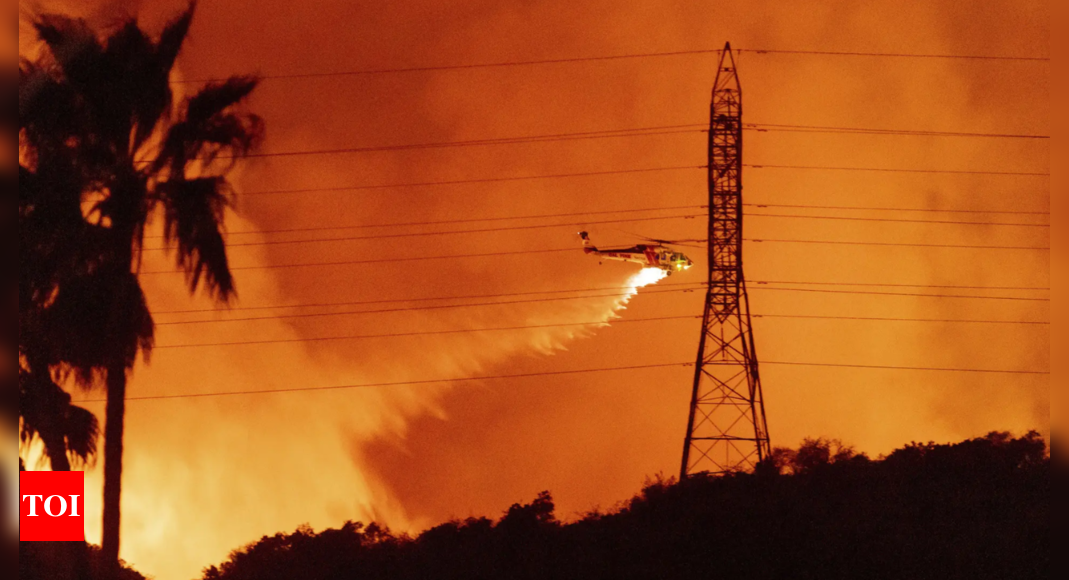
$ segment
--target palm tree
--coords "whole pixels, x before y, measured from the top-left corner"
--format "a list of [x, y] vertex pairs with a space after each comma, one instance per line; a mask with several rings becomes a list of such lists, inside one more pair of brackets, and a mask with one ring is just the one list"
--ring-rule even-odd
[[104, 498], [102, 555], [110, 579], [118, 573], [119, 531], [124, 415], [127, 376], [140, 353], [146, 360], [153, 346], [154, 326], [138, 278], [145, 230], [154, 216], [162, 217], [164, 241], [175, 248], [176, 261], [193, 293], [203, 284], [214, 298], [225, 303], [235, 294], [221, 227], [232, 193], [226, 176], [259, 142], [263, 129], [259, 117], [236, 110], [257, 85], [256, 79], [244, 77], [211, 83], [176, 106], [170, 82], [171, 70], [190, 28], [194, 5], [166, 27], [158, 39], [152, 39], [130, 21], [102, 40], [85, 22], [55, 15], [39, 15], [33, 24], [44, 49], [42, 58], [20, 64], [19, 108], [20, 142], [20, 275], [20, 347], [22, 340], [24, 302], [29, 326], [44, 339], [47, 367], [88, 387], [105, 385]]
[[52, 471], [70, 471], [75, 466], [88, 464], [95, 456], [99, 431], [98, 419], [92, 412], [71, 404], [71, 396], [49, 377], [19, 369], [19, 386], [20, 442], [28, 446], [35, 438], [41, 440]]

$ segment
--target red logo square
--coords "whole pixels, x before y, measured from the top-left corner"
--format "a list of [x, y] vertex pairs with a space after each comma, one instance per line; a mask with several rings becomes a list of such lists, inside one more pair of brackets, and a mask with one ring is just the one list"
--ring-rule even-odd
[[20, 500], [20, 541], [84, 541], [84, 473], [79, 471], [67, 472], [37, 471], [20, 472], [19, 496]]

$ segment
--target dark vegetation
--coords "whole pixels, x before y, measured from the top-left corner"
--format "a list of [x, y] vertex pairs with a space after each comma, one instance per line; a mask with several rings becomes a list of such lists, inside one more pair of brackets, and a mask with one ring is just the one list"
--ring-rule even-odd
[[798, 451], [780, 450], [754, 473], [649, 483], [639, 495], [609, 514], [594, 513], [568, 525], [556, 520], [552, 498], [545, 492], [529, 504], [513, 506], [496, 522], [486, 518], [449, 522], [413, 538], [395, 535], [380, 526], [355, 523], [317, 533], [308, 528], [264, 538], [231, 554], [228, 562], [204, 571], [203, 580], [461, 579], [625, 579], [722, 578], [981, 579], [1044, 578], [1050, 575], [1049, 458], [1044, 440], [1034, 432], [1020, 439], [996, 433], [953, 445], [912, 444], [876, 461], [831, 441], [807, 440]]
[[[109, 574], [114, 574], [103, 561], [101, 547], [89, 544], [80, 544], [69, 542], [19, 542], [18, 565], [18, 580], [51, 580], [81, 576], [83, 568], [89, 571], [82, 578], [98, 579], [109, 578]], [[145, 576], [139, 573], [120, 560], [117, 580], [147, 580]]]

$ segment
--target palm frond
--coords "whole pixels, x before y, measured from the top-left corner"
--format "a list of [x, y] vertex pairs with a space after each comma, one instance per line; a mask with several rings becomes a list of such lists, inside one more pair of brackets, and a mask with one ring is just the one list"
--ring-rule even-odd
[[263, 135], [263, 122], [257, 115], [239, 113], [233, 109], [245, 100], [258, 84], [258, 80], [250, 77], [235, 77], [221, 83], [210, 84], [185, 102], [181, 112], [181, 118], [169, 130], [164, 140], [161, 152], [153, 168], [155, 172], [170, 169], [172, 176], [183, 174], [190, 163], [197, 159], [206, 167], [217, 157], [226, 154], [233, 162], [243, 157], [260, 143]]
[[259, 81], [256, 77], [232, 77], [220, 83], [212, 83], [208, 85], [188, 100], [186, 108], [186, 121], [196, 125], [204, 124], [219, 115], [223, 114], [231, 108], [245, 100], [258, 85]]
[[69, 405], [66, 413], [65, 432], [66, 450], [72, 464], [83, 466], [90, 465], [96, 454], [100, 432], [98, 419], [92, 412], [77, 406]]
[[19, 90], [19, 129], [27, 131], [27, 138], [32, 146], [31, 151], [50, 147], [58, 150], [76, 131], [76, 127], [81, 123], [78, 119], [79, 108], [76, 102], [76, 94], [70, 85], [59, 81], [45, 69], [36, 68], [20, 79]]
[[[166, 82], [167, 72], [163, 73], [164, 80], [160, 82], [161, 73], [156, 68], [155, 49], [151, 40], [134, 21], [129, 21], [107, 39], [100, 75], [106, 81], [92, 85], [93, 93], [90, 97], [95, 109], [101, 120], [101, 128], [114, 131], [111, 140], [122, 147], [121, 153], [132, 155], [154, 130], [161, 114], [171, 106], [171, 91]], [[134, 132], [132, 143], [126, 143], [131, 137], [130, 131]]]
[[212, 296], [225, 302], [232, 298], [235, 289], [221, 230], [230, 196], [229, 186], [224, 177], [206, 177], [195, 179], [181, 179], [164, 182], [157, 186], [157, 195], [161, 196], [164, 206], [164, 236], [168, 243], [177, 242], [177, 260], [179, 267], [186, 271], [190, 291], [196, 291], [203, 279]]
[[76, 85], [83, 85], [88, 82], [93, 82], [93, 76], [99, 72], [98, 63], [104, 49], [96, 34], [85, 21], [56, 14], [44, 14], [37, 17], [33, 24], [39, 38], [46, 44], [53, 59], [65, 78]]
[[87, 275], [65, 281], [59, 287], [52, 302], [40, 316], [43, 334], [49, 338], [57, 360], [62, 361], [82, 386], [94, 386], [99, 369], [105, 368], [119, 356], [131, 367], [140, 349], [147, 358], [154, 343], [154, 325], [146, 301], [135, 274], [119, 267], [109, 266]]
[[158, 68], [169, 71], [172, 69], [183, 44], [189, 33], [196, 7], [196, 1], [192, 1], [185, 12], [180, 15], [166, 26], [160, 37], [157, 47]]

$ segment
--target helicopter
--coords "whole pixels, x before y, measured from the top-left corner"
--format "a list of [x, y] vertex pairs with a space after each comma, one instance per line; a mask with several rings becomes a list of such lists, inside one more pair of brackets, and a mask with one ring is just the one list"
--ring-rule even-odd
[[599, 249], [592, 244], [588, 232], [582, 231], [578, 233], [582, 241], [584, 253], [593, 254], [605, 259], [636, 263], [645, 267], [662, 269], [668, 276], [674, 272], [686, 270], [692, 267], [693, 263], [687, 256], [666, 246], [672, 242], [664, 240], [649, 239], [655, 244], [639, 244], [629, 248], [611, 249]]

